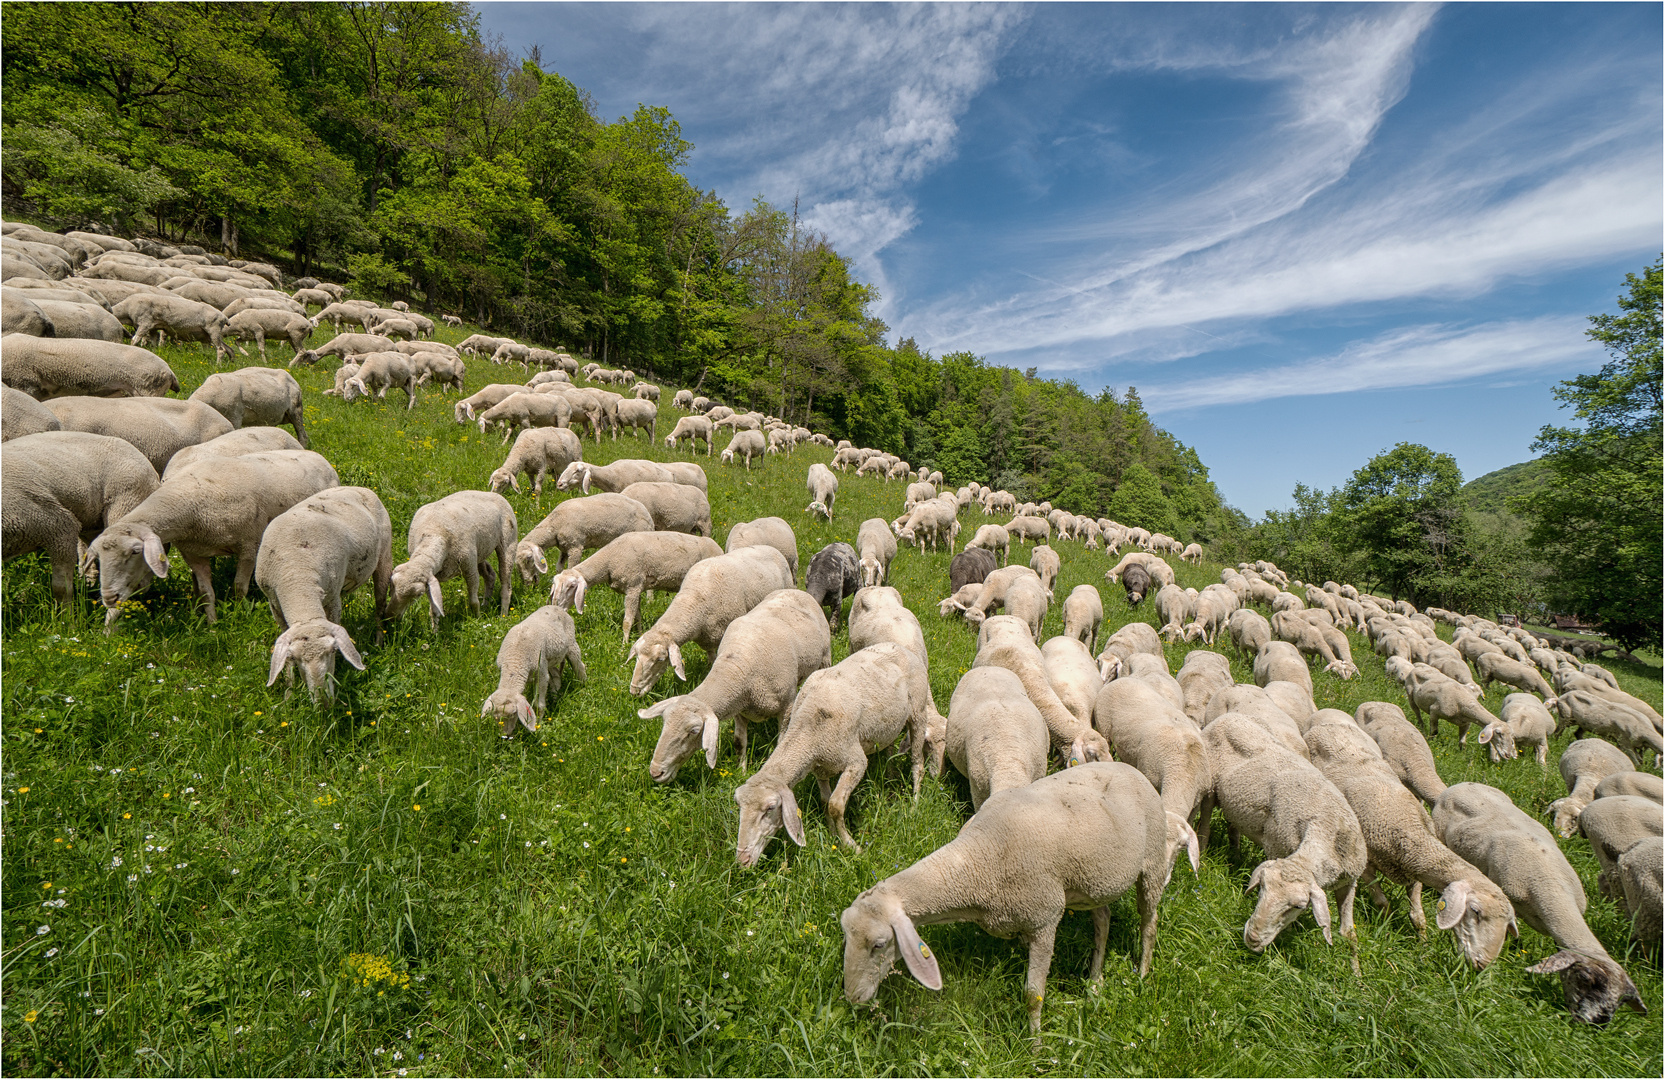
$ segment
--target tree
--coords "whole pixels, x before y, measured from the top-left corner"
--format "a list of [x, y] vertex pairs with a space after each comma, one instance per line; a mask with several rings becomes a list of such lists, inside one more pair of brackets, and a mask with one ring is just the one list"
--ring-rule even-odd
[[1172, 505], [1162, 491], [1156, 476], [1140, 462], [1135, 461], [1124, 471], [1121, 482], [1111, 498], [1109, 516], [1126, 525], [1171, 535], [1179, 529]]
[[1366, 574], [1396, 597], [1408, 596], [1420, 606], [1439, 593], [1432, 583], [1462, 559], [1467, 538], [1459, 495], [1463, 478], [1454, 458], [1415, 443], [1402, 443], [1376, 456], [1355, 472], [1343, 489], [1337, 508], [1350, 531], [1350, 547], [1362, 556]]
[[1662, 263], [1658, 259], [1640, 275], [1628, 274], [1618, 305], [1622, 313], [1593, 315], [1588, 335], [1607, 349], [1612, 359], [1593, 375], [1582, 375], [1559, 384], [1551, 393], [1583, 423], [1583, 427], [1544, 426], [1533, 446], [1553, 472], [1550, 481], [1535, 493], [1509, 500], [1512, 507], [1533, 517], [1531, 538], [1552, 570], [1547, 590], [1552, 606], [1596, 619], [1604, 632], [1626, 647], [1661, 648], [1662, 547], [1661, 360]]

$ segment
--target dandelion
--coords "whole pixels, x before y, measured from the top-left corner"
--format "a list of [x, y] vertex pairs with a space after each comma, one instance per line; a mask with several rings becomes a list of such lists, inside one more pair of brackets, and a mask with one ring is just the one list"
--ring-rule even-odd
[[422, 808], [421, 804], [413, 804], [412, 808], [413, 811], [420, 812]]
[[44, 890], [50, 890], [52, 887], [52, 882], [49, 881], [42, 883], [41, 888]]
[[122, 819], [127, 820], [131, 819], [131, 813], [124, 813]]
[[24, 786], [17, 789], [17, 794], [25, 794], [30, 791], [30, 787]]

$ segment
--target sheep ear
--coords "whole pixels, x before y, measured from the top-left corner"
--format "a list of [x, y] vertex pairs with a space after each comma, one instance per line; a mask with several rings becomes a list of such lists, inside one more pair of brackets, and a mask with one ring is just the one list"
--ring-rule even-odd
[[688, 681], [682, 655], [678, 644], [672, 643], [668, 649], [668, 655], [674, 670], [678, 678], [683, 681]]
[[540, 574], [547, 573], [549, 568], [546, 557], [542, 548], [533, 544], [532, 553], [532, 559], [535, 570]]
[[639, 638], [632, 643], [627, 653], [627, 659], [633, 659], [638, 655], [641, 647], [641, 639]]
[[890, 925], [896, 937], [897, 947], [910, 973], [923, 985], [930, 989], [940, 991], [943, 985], [940, 969], [932, 951], [920, 938], [910, 918], [899, 909], [893, 914]]
[[[719, 747], [719, 720], [714, 712], [708, 710], [702, 726], [701, 744], [706, 756], [708, 768], [715, 769], [717, 763]], [[799, 827], [801, 833], [801, 819]]]
[[484, 717], [490, 715], [492, 708], [492, 700], [489, 696], [483, 703], [480, 716]]
[[1086, 759], [1086, 751], [1082, 737], [1078, 736], [1072, 743], [1066, 762], [1066, 767], [1073, 767], [1083, 764]]
[[443, 617], [444, 613], [441, 588], [437, 577], [430, 575], [427, 584], [427, 588], [432, 612], [435, 618]]
[[790, 786], [782, 786], [781, 791], [781, 807], [782, 821], [790, 838], [800, 847], [806, 846], [807, 842], [801, 814]]
[[1451, 930], [1461, 921], [1466, 912], [1468, 902], [1472, 894], [1472, 888], [1466, 881], [1456, 880], [1449, 884], [1436, 904], [1436, 927], [1441, 930]]
[[1552, 974], [1563, 970], [1576, 964], [1583, 958], [1579, 953], [1569, 950], [1562, 950], [1526, 968], [1526, 972], [1536, 974]]
[[586, 468], [581, 471], [581, 489], [584, 494], [588, 495], [591, 489], [590, 474], [590, 470]]
[[651, 719], [661, 717], [666, 710], [673, 699], [668, 698], [637, 711], [640, 719]]
[[530, 705], [523, 696], [516, 700], [516, 712], [522, 726], [529, 732], [537, 732], [537, 722], [536, 717]]
[[277, 640], [273, 646], [271, 663], [267, 685], [271, 686], [276, 680], [286, 664], [290, 654], [291, 631], [285, 631]]
[[573, 600], [575, 610], [581, 615], [584, 611], [584, 606], [585, 596], [587, 589], [587, 580], [580, 575], [577, 575]]
[[360, 654], [345, 628], [337, 624], [331, 624], [331, 631], [337, 648], [349, 663], [359, 670], [365, 670], [365, 664]]
[[1262, 879], [1265, 863], [1263, 862], [1255, 867], [1245, 888], [1245, 893], [1253, 892], [1260, 884]]
[[1477, 741], [1481, 744], [1487, 744], [1491, 742], [1497, 729], [1497, 725], [1493, 723], [1488, 723], [1479, 735]]
[[1168, 811], [1170, 831], [1176, 834], [1185, 847], [1189, 861], [1194, 873], [1199, 872], [1200, 858], [1199, 840], [1195, 831], [1184, 818], [1177, 814]]
[[153, 533], [149, 533], [143, 540], [143, 558], [147, 565], [158, 578], [166, 578], [169, 574], [169, 564], [161, 539]]
[[1323, 934], [1326, 944], [1333, 944], [1330, 913], [1326, 895], [1322, 889], [1313, 884], [1310, 888], [1309, 897], [1315, 920]]

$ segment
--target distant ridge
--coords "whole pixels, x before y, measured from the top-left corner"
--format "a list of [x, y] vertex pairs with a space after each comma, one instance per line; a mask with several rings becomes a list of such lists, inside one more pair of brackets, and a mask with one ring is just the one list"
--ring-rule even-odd
[[1485, 474], [1464, 485], [1462, 492], [1470, 508], [1475, 511], [1490, 513], [1510, 513], [1506, 500], [1511, 496], [1524, 495], [1536, 491], [1549, 481], [1550, 472], [1541, 459], [1533, 459]]

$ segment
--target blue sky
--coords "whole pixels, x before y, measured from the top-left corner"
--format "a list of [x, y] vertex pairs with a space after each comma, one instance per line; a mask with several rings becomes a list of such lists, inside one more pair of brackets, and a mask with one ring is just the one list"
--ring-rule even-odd
[[1652, 261], [1665, 245], [1660, 4], [1289, 5], [793, 5], [481, 4], [485, 28], [591, 92], [604, 119], [629, 114], [639, 102], [670, 107], [694, 145], [689, 177], [741, 208], [757, 195], [800, 209], [883, 295], [878, 314], [936, 354], [962, 349], [1096, 389], [1136, 385], [1157, 422], [1197, 449], [1227, 500], [1253, 515], [1288, 505], [1293, 484], [1338, 485], [1375, 452], [1411, 440], [1454, 455], [1468, 478], [1526, 459], [1539, 426], [1564, 419], [1548, 393], [1553, 382], [1600, 366], [1604, 355], [1584, 337], [1585, 315], [1612, 309], [1624, 275]]

